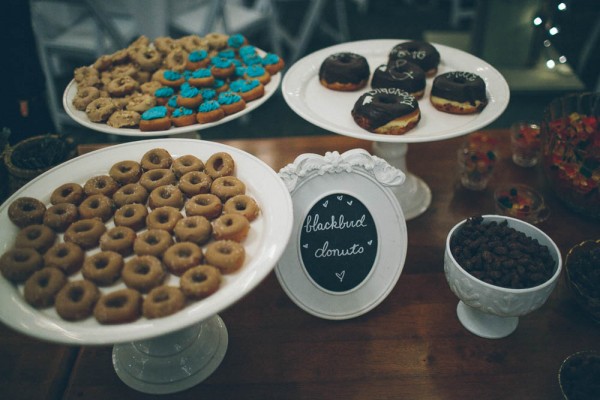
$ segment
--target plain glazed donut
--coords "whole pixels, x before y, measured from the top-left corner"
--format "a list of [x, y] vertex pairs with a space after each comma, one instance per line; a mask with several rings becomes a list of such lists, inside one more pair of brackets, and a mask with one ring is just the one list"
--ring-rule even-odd
[[233, 176], [222, 176], [214, 180], [211, 186], [211, 193], [217, 196], [222, 202], [226, 202], [230, 198], [239, 195], [245, 194], [246, 188], [244, 183], [239, 179]]
[[179, 210], [183, 207], [184, 203], [184, 195], [178, 187], [174, 185], [164, 185], [156, 188], [151, 192], [149, 197], [148, 204], [151, 209], [155, 209], [161, 207], [167, 206], [175, 208]]
[[113, 251], [101, 251], [86, 258], [83, 263], [82, 272], [83, 277], [93, 282], [99, 286], [107, 286], [111, 285], [119, 279], [123, 268], [124, 262], [123, 258], [120, 254]]
[[242, 215], [251, 222], [258, 216], [260, 210], [256, 201], [251, 197], [247, 195], [243, 194], [241, 195], [237, 195], [231, 198], [226, 201], [223, 207], [223, 211], [225, 214], [230, 213], [237, 213]]
[[95, 194], [86, 198], [79, 206], [78, 211], [81, 218], [88, 219], [97, 218], [104, 222], [108, 221], [113, 216], [115, 208], [114, 201], [108, 196], [101, 194]]
[[203, 216], [210, 220], [215, 218], [221, 215], [223, 205], [217, 196], [209, 193], [203, 194], [195, 195], [186, 202], [184, 207], [187, 216], [191, 216], [198, 215]]
[[45, 253], [55, 242], [57, 238], [56, 234], [53, 230], [46, 226], [41, 224], [37, 224], [33, 225], [29, 225], [19, 231], [16, 236], [14, 246], [18, 248], [24, 248], [22, 247], [33, 248], [41, 254]]
[[40, 224], [43, 222], [43, 218], [46, 211], [46, 207], [42, 202], [35, 198], [29, 197], [20, 197], [11, 203], [8, 209], [8, 217], [15, 225], [21, 228], [34, 224]]
[[97, 219], [84, 219], [75, 222], [68, 227], [63, 237], [66, 242], [72, 242], [78, 245], [85, 250], [90, 249], [97, 246], [102, 235], [106, 230], [105, 224], [101, 221]]
[[426, 76], [431, 77], [437, 73], [438, 65], [440, 61], [440, 55], [436, 48], [428, 42], [420, 41], [407, 41], [394, 46], [390, 52], [388, 58], [388, 64], [393, 65], [398, 60], [404, 59], [418, 65], [425, 72]]
[[488, 102], [486, 92], [486, 85], [483, 79], [474, 73], [458, 71], [454, 71], [436, 76], [433, 82], [432, 86], [430, 99], [431, 103], [437, 110], [453, 114], [472, 114], [482, 111], [486, 106]]
[[137, 256], [150, 255], [159, 258], [161, 258], [163, 254], [174, 242], [170, 233], [161, 229], [150, 229], [138, 235], [134, 242], [134, 252]]
[[187, 173], [193, 171], [204, 171], [204, 163], [200, 159], [193, 155], [185, 155], [175, 159], [172, 164], [171, 168], [178, 179]]
[[127, 288], [114, 291], [101, 296], [94, 308], [93, 314], [97, 321], [102, 324], [117, 324], [131, 322], [137, 320], [141, 314], [142, 295], [137, 290]]
[[195, 300], [207, 297], [216, 292], [219, 288], [221, 281], [221, 274], [218, 269], [210, 265], [202, 264], [189, 269], [180, 277], [180, 287], [185, 296]]
[[406, 91], [417, 99], [423, 98], [426, 82], [425, 72], [417, 65], [404, 59], [400, 59], [390, 65], [381, 65], [374, 71], [371, 83], [372, 88], [395, 88]]
[[53, 267], [62, 270], [67, 276], [72, 275], [80, 270], [83, 264], [85, 257], [85, 252], [77, 244], [70, 242], [60, 242], [51, 247], [43, 256], [44, 264], [45, 267]]
[[152, 289], [162, 284], [166, 276], [166, 272], [160, 260], [153, 256], [146, 255], [135, 257], [126, 262], [121, 275], [122, 278], [127, 287], [140, 291], [142, 293], [146, 293]]
[[155, 148], [146, 152], [142, 157], [140, 164], [144, 170], [161, 169], [166, 169], [170, 168], [173, 160], [171, 155], [166, 149], [160, 148]]
[[146, 71], [152, 72], [158, 69], [161, 65], [163, 60], [162, 55], [158, 50], [148, 47], [144, 49], [133, 54], [133, 61], [139, 66], [141, 70]]
[[208, 242], [212, 236], [212, 224], [205, 217], [198, 215], [194, 216], [190, 216], [179, 220], [175, 226], [174, 231], [175, 238], [180, 242], [191, 242], [198, 245], [202, 245]]
[[112, 251], [118, 253], [122, 256], [125, 257], [129, 255], [133, 252], [133, 244], [137, 236], [134, 230], [125, 226], [115, 226], [104, 233], [99, 240], [99, 244], [102, 251]]
[[361, 55], [349, 52], [342, 52], [333, 54], [327, 57], [322, 63], [319, 70], [319, 80], [322, 85], [330, 89], [340, 91], [356, 91], [366, 86], [370, 76], [370, 70], [369, 65], [365, 57]]
[[146, 226], [146, 218], [148, 215], [148, 211], [145, 205], [137, 203], [132, 204], [127, 204], [119, 208], [115, 213], [114, 218], [114, 222], [116, 226], [122, 226], [130, 228], [135, 231], [138, 231]]
[[175, 184], [177, 180], [174, 173], [168, 168], [162, 169], [155, 169], [144, 172], [141, 177], [139, 183], [150, 192], [160, 186], [171, 185]]
[[240, 243], [230, 240], [219, 240], [208, 244], [205, 253], [205, 257], [206, 263], [217, 267], [224, 274], [232, 273], [238, 270], [243, 264], [245, 257], [245, 249]]
[[35, 272], [25, 281], [23, 292], [26, 302], [36, 308], [45, 308], [54, 304], [55, 297], [62, 287], [67, 283], [67, 279], [63, 273], [63, 272], [55, 268], [44, 268]]
[[179, 288], [170, 286], [163, 285], [151, 290], [145, 298], [143, 302], [143, 315], [147, 318], [151, 319], [164, 317], [175, 313], [183, 308], [185, 304], [185, 297]]
[[205, 172], [213, 179], [215, 179], [224, 176], [233, 175], [235, 168], [235, 163], [232, 157], [228, 153], [224, 152], [219, 152], [210, 156], [206, 163], [205, 168]]
[[415, 126], [420, 120], [421, 116], [419, 106], [417, 101], [413, 96], [406, 92], [398, 89], [388, 88], [381, 88], [372, 90], [361, 95], [354, 105], [351, 113], [354, 120], [359, 126], [368, 131], [374, 133], [396, 135], [404, 134]]
[[178, 48], [171, 51], [166, 57], [164, 61], [165, 66], [169, 69], [173, 71], [179, 72], [183, 72], [185, 70], [189, 54], [187, 51], [181, 48]]
[[64, 319], [70, 321], [79, 321], [87, 318], [92, 314], [94, 307], [100, 296], [100, 292], [96, 286], [91, 282], [87, 280], [78, 280], [69, 282], [63, 286], [56, 296], [55, 303], [55, 308], [59, 316]]
[[90, 196], [96, 194], [102, 194], [106, 196], [111, 197], [116, 191], [119, 187], [119, 185], [113, 178], [108, 175], [98, 175], [100, 176], [95, 176], [87, 180], [83, 187], [85, 195]]
[[163, 206], [155, 209], [150, 212], [146, 218], [146, 226], [150, 229], [161, 229], [171, 233], [175, 226], [178, 221], [183, 218], [183, 216], [178, 209], [170, 206]]
[[180, 276], [187, 270], [192, 267], [200, 264], [203, 258], [202, 249], [197, 245], [191, 242], [179, 242], [168, 248], [163, 255], [162, 260], [168, 271], [175, 275]]
[[34, 248], [12, 248], [5, 252], [0, 258], [0, 271], [6, 279], [14, 283], [20, 283], [26, 280], [35, 272], [39, 270], [45, 265], [42, 257]]
[[123, 186], [116, 191], [112, 198], [114, 202], [116, 207], [121, 207], [128, 204], [145, 204], [147, 199], [149, 195], [147, 190], [141, 184], [137, 183], [130, 183]]
[[76, 221], [79, 217], [78, 207], [76, 205], [69, 203], [59, 203], [48, 208], [44, 215], [43, 224], [51, 228], [56, 232], [64, 232], [70, 224]]
[[184, 193], [189, 197], [192, 197], [196, 195], [201, 194], [209, 193], [213, 180], [209, 175], [204, 172], [198, 171], [192, 171], [187, 173], [180, 178], [179, 185], [180, 190]]
[[51, 204], [68, 203], [79, 205], [84, 198], [85, 194], [82, 186], [76, 183], [65, 183], [54, 190], [51, 195], [50, 200]]
[[225, 240], [223, 239], [232, 240], [238, 242], [242, 242], [247, 237], [250, 227], [250, 223], [243, 215], [234, 213], [235, 214], [224, 214], [213, 221], [213, 235], [216, 240]]
[[125, 160], [116, 163], [112, 165], [109, 171], [109, 176], [120, 185], [124, 185], [138, 182], [141, 176], [142, 172], [141, 166], [138, 162], [130, 160]]

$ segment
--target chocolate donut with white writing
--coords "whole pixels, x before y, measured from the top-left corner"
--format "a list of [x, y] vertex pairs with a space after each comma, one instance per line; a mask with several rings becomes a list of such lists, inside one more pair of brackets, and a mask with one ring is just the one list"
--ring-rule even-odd
[[319, 80], [322, 85], [330, 89], [340, 91], [356, 91], [366, 86], [370, 76], [370, 68], [365, 57], [351, 52], [343, 52], [333, 54], [327, 57], [322, 63], [319, 70]]
[[461, 71], [452, 71], [440, 75], [435, 78], [432, 85], [430, 100], [433, 106], [439, 111], [455, 114], [472, 114], [482, 111], [488, 103], [485, 81], [479, 76], [473, 73]]
[[434, 46], [428, 42], [415, 40], [401, 43], [393, 47], [388, 56], [388, 65], [394, 65], [397, 60], [403, 59], [414, 63], [420, 66], [424, 71], [427, 77], [433, 77], [437, 72], [440, 61], [440, 54]]
[[371, 84], [372, 88], [397, 88], [406, 91], [418, 99], [423, 97], [426, 84], [425, 72], [417, 65], [411, 62], [402, 59], [391, 65], [381, 65], [374, 71]]
[[395, 88], [377, 88], [365, 93], [359, 97], [355, 103], [351, 113], [354, 120], [359, 126], [368, 131], [374, 133], [392, 135], [400, 135], [405, 133], [417, 125], [421, 117], [419, 106], [416, 98], [405, 91]]

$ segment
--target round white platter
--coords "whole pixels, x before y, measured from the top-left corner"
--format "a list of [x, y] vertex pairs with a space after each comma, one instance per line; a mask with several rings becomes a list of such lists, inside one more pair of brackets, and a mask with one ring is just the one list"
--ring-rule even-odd
[[[236, 273], [224, 276], [220, 289], [214, 294], [203, 300], [194, 302], [175, 314], [164, 318], [154, 319], [141, 318], [135, 322], [117, 325], [101, 325], [92, 317], [80, 322], [69, 322], [60, 318], [53, 308], [38, 310], [26, 303], [22, 294], [22, 285], [15, 285], [0, 276], [0, 320], [8, 326], [27, 335], [53, 342], [81, 345], [97, 345], [129, 342], [153, 338], [186, 328], [208, 319], [240, 299], [262, 281], [273, 268], [283, 253], [291, 234], [293, 219], [293, 207], [289, 192], [275, 171], [259, 159], [238, 149], [218, 143], [188, 139], [169, 138], [133, 142], [109, 147], [74, 158], [48, 171], [30, 182], [10, 197], [0, 208], [0, 255], [12, 247], [18, 228], [9, 220], [7, 211], [9, 206], [16, 198], [26, 196], [37, 198], [48, 205], [52, 190], [64, 183], [75, 182], [83, 185], [92, 176], [106, 174], [114, 163], [124, 160], [140, 160], [144, 153], [150, 149], [160, 147], [168, 150], [174, 158], [190, 153], [204, 160], [216, 152], [225, 151], [232, 155], [236, 163], [236, 176], [246, 183], [248, 194], [255, 198], [261, 207], [261, 214], [251, 225], [250, 233], [244, 243], [246, 259], [241, 269]], [[100, 290], [109, 292], [125, 286], [120, 281], [114, 285]], [[172, 275], [166, 283], [178, 286], [178, 278]], [[100, 251], [96, 248], [88, 253]], [[107, 226], [112, 226], [112, 220]]]
[[63, 97], [63, 106], [68, 115], [78, 123], [87, 128], [100, 132], [116, 135], [138, 137], [146, 138], [160, 136], [168, 136], [205, 130], [218, 125], [229, 122], [249, 113], [264, 104], [278, 89], [281, 79], [281, 73], [277, 73], [271, 77], [271, 81], [265, 86], [265, 94], [260, 98], [247, 103], [245, 108], [241, 111], [214, 122], [203, 124], [197, 124], [181, 127], [172, 127], [168, 130], [154, 131], [142, 131], [137, 128], [114, 128], [104, 123], [95, 123], [90, 121], [84, 111], [80, 111], [74, 108], [72, 101], [77, 91], [77, 85], [75, 81], [71, 81], [66, 88]]
[[433, 78], [428, 78], [424, 97], [418, 101], [422, 117], [418, 125], [404, 135], [385, 135], [370, 133], [357, 125], [350, 114], [354, 104], [361, 94], [371, 89], [370, 84], [362, 90], [353, 92], [341, 92], [328, 89], [321, 85], [318, 78], [319, 68], [326, 57], [338, 52], [352, 52], [364, 56], [369, 63], [371, 74], [380, 64], [387, 64], [388, 53], [396, 45], [407, 40], [399, 39], [379, 39], [344, 43], [319, 50], [299, 60], [290, 67], [282, 82], [283, 97], [294, 112], [309, 122], [326, 130], [343, 135], [371, 141], [399, 143], [413, 143], [442, 140], [472, 132], [488, 125], [500, 116], [508, 105], [510, 93], [506, 80], [494, 67], [477, 57], [463, 51], [440, 44], [432, 43], [440, 53], [441, 59], [437, 74], [453, 71], [468, 71], [481, 76], [487, 87], [488, 105], [482, 112], [470, 115], [457, 115], [440, 112], [431, 105], [429, 98]]

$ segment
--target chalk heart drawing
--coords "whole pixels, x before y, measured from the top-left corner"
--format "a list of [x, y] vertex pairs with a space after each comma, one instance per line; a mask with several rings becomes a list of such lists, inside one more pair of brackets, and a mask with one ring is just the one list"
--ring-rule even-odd
[[373, 242], [373, 240], [370, 240], [366, 243], [370, 246], [371, 246]]
[[309, 245], [308, 247], [308, 244], [304, 244], [303, 247], [303, 248], [308, 249]]
[[338, 198], [337, 199], [340, 201], [343, 199], [343, 196], [341, 195], [336, 197]]
[[341, 282], [342, 282], [345, 275], [345, 270], [344, 270], [340, 272], [336, 272], [335, 274], [336, 276], [340, 281]]
[[323, 207], [327, 208], [328, 204], [328, 200], [323, 203]]

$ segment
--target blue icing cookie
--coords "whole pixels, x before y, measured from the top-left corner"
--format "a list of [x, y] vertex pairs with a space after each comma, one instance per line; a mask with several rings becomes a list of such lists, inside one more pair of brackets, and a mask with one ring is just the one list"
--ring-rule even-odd
[[279, 62], [279, 57], [275, 54], [271, 53], [267, 53], [269, 54], [266, 54], [262, 61], [263, 65], [270, 65], [275, 64]]
[[162, 97], [160, 98], [168, 97], [172, 96], [174, 93], [174, 89], [170, 87], [161, 87], [154, 92], [154, 95], [157, 97]]
[[180, 94], [183, 97], [188, 98], [192, 98], [196, 97], [200, 93], [198, 88], [191, 86], [190, 87], [184, 88], [181, 89]]
[[208, 54], [206, 50], [198, 50], [191, 52], [188, 57], [189, 61], [194, 62], [198, 62], [203, 60], [207, 58]]
[[144, 112], [141, 117], [144, 120], [151, 120], [163, 118], [167, 116], [167, 108], [164, 106], [158, 106], [151, 108]]
[[247, 56], [257, 55], [256, 54], [256, 49], [254, 46], [250, 45], [244, 45], [246, 46], [242, 46], [238, 51], [241, 57], [243, 58]]
[[266, 71], [265, 68], [258, 64], [255, 64], [248, 67], [247, 66], [246, 72], [249, 77], [258, 77], [264, 75]]
[[176, 108], [178, 106], [177, 103], [178, 95], [174, 95], [168, 100], [167, 105], [168, 106], [172, 108]]
[[236, 103], [240, 101], [241, 101], [241, 97], [237, 94], [233, 92], [229, 91], [227, 91], [219, 94], [218, 99], [219, 104], [222, 104], [227, 105]]
[[219, 57], [213, 57], [211, 60], [212, 65], [213, 65], [217, 68], [228, 68], [232, 65], [232, 61], [230, 59]]
[[200, 93], [201, 95], [204, 100], [211, 100], [215, 98], [216, 96], [216, 91], [212, 89], [206, 88], [202, 89], [201, 88]]
[[172, 114], [172, 117], [176, 118], [179, 117], [192, 115], [194, 114], [193, 110], [190, 109], [185, 107], [179, 107], [175, 109]]
[[230, 50], [223, 50], [217, 53], [218, 57], [230, 59], [234, 59], [235, 57], [235, 53], [233, 50], [229, 49]]
[[206, 68], [200, 68], [202, 69], [198, 69], [192, 72], [191, 75], [194, 78], [203, 78], [210, 77], [211, 75], [210, 69]]
[[183, 75], [181, 73], [171, 70], [167, 70], [163, 72], [163, 77], [168, 80], [171, 81], [176, 81], [182, 78]]
[[198, 111], [204, 113], [213, 111], [219, 108], [220, 108], [220, 106], [218, 102], [214, 100], [210, 100], [204, 102], [199, 106]]
[[240, 48], [246, 41], [246, 40], [243, 35], [239, 34], [234, 34], [230, 36], [229, 37], [227, 41], [228, 45], [233, 48]]

